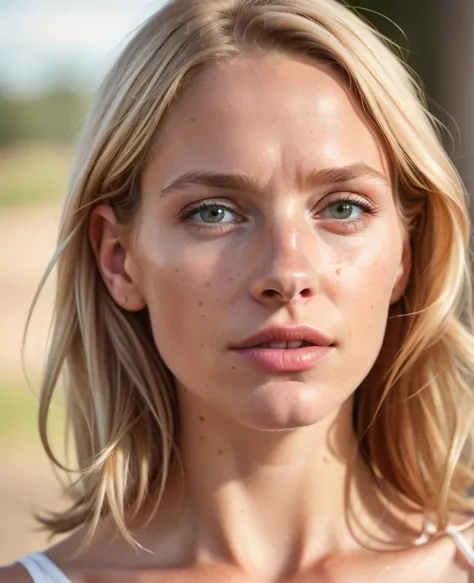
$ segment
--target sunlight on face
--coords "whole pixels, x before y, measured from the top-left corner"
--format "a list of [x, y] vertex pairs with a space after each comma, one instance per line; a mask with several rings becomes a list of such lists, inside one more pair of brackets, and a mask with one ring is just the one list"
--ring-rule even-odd
[[[146, 166], [142, 180], [142, 205], [139, 218], [135, 259], [141, 274], [140, 285], [149, 308], [157, 349], [176, 378], [181, 400], [191, 394], [241, 424], [270, 429], [296, 427], [316, 422], [335, 410], [352, 394], [370, 370], [382, 345], [390, 302], [394, 301], [403, 272], [402, 256], [404, 236], [394, 203], [387, 160], [378, 140], [359, 107], [336, 74], [310, 60], [298, 60], [282, 57], [247, 57], [207, 69], [190, 82], [166, 119], [160, 138], [161, 150]], [[313, 336], [302, 346], [282, 349], [269, 344], [248, 350], [235, 350], [251, 336], [270, 326], [288, 326], [306, 324], [305, 335]]]

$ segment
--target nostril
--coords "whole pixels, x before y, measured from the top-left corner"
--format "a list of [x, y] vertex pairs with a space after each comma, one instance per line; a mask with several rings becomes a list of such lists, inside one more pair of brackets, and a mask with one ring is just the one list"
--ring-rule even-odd
[[312, 293], [310, 289], [308, 288], [304, 288], [300, 293], [300, 294], [303, 298], [307, 298], [311, 297]]
[[269, 290], [265, 290], [262, 295], [267, 298], [273, 298], [277, 296], [280, 296], [281, 294], [275, 290], [271, 289], [267, 289]]

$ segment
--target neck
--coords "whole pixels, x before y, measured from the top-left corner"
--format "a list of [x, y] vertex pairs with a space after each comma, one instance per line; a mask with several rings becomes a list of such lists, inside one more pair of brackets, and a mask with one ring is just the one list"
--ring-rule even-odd
[[326, 556], [338, 549], [349, 548], [353, 543], [345, 518], [348, 473], [360, 465], [354, 455], [357, 450], [351, 422], [352, 403], [348, 402], [329, 418], [311, 426], [285, 431], [258, 431], [235, 423], [188, 394], [180, 399], [181, 430], [179, 448], [185, 470], [186, 521], [193, 532], [194, 545], [203, 560], [215, 559], [237, 565], [247, 572], [273, 577], [303, 569], [318, 556]]
[[[169, 541], [168, 558], [180, 557], [179, 562], [207, 563], [211, 561], [233, 565], [246, 573], [272, 580], [304, 571], [307, 567], [339, 554], [359, 550], [376, 536], [387, 541], [395, 535], [400, 542], [400, 511], [393, 513], [375, 495], [375, 488], [369, 473], [360, 458], [352, 427], [352, 403], [348, 402], [326, 419], [313, 425], [285, 431], [259, 431], [240, 425], [186, 393], [180, 400], [180, 417], [181, 431], [178, 442], [182, 466], [175, 461], [172, 466], [165, 496], [167, 510], [157, 522], [171, 524], [174, 535]], [[347, 522], [349, 506], [352, 517], [358, 515], [357, 524]], [[184, 470], [184, 490], [182, 478], [181, 466]]]

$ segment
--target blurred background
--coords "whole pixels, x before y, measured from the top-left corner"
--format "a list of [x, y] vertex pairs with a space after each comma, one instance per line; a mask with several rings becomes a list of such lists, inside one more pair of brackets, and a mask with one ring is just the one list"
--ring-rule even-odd
[[[22, 336], [29, 305], [42, 274], [54, 250], [58, 220], [76, 139], [88, 105], [100, 80], [134, 29], [164, 2], [144, 0], [0, 0], [0, 564], [9, 562], [22, 554], [43, 548], [47, 543], [44, 533], [38, 532], [32, 513], [45, 507], [61, 504], [56, 479], [42, 450], [36, 428], [36, 396], [52, 304], [54, 280], [47, 285], [31, 324], [25, 355], [32, 391], [28, 387], [21, 365]], [[350, 3], [366, 18], [403, 48], [406, 59], [422, 79], [429, 94], [431, 111], [447, 126], [443, 139], [470, 192], [474, 189], [474, 116], [471, 111], [474, 101], [474, 0], [355, 0]], [[62, 422], [61, 406], [57, 405], [51, 420], [53, 439], [61, 454]]]

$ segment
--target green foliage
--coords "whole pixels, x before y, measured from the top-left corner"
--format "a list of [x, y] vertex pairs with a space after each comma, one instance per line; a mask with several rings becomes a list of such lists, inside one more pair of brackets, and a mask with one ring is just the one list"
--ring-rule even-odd
[[34, 140], [69, 143], [75, 140], [82, 123], [88, 99], [70, 88], [58, 86], [37, 97], [19, 97], [13, 96], [0, 89], [0, 148]]
[[72, 153], [72, 148], [66, 145], [29, 144], [21, 147], [13, 147], [7, 150], [0, 151], [0, 207], [25, 205], [31, 203], [48, 202], [60, 199], [65, 196]]
[[[0, 379], [0, 446], [14, 442], [16, 447], [19, 441], [25, 445], [34, 441], [39, 441], [37, 422], [38, 401], [36, 395], [28, 388], [24, 382], [5, 379]], [[64, 412], [57, 406], [53, 406], [51, 412], [50, 427], [53, 438], [58, 439], [61, 434], [64, 423]]]

